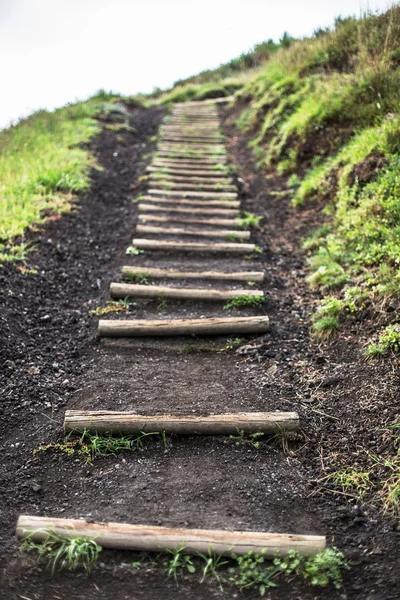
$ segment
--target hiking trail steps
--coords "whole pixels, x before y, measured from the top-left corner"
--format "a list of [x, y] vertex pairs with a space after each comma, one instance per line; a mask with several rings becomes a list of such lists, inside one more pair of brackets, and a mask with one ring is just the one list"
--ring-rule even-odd
[[[158, 148], [147, 171], [149, 175], [149, 187], [146, 194], [138, 200], [139, 223], [131, 243], [138, 255], [144, 249], [152, 266], [135, 264], [122, 266], [121, 277], [129, 282], [110, 282], [110, 294], [113, 299], [142, 298], [170, 299], [174, 302], [190, 303], [197, 316], [177, 319], [171, 305], [169, 318], [133, 319], [129, 316], [98, 320], [99, 339], [158, 337], [160, 353], [163, 348], [164, 338], [200, 335], [213, 336], [262, 335], [269, 331], [270, 325], [266, 310], [251, 301], [264, 300], [264, 291], [253, 287], [264, 282], [264, 273], [257, 268], [258, 246], [250, 242], [251, 232], [240, 227], [240, 192], [232, 174], [219, 125], [217, 101], [203, 101], [175, 105], [162, 128]], [[76, 535], [95, 540], [104, 547], [148, 551], [172, 550], [184, 546], [188, 553], [211, 551], [227, 555], [266, 550], [266, 555], [272, 558], [278, 552], [284, 555], [294, 548], [307, 557], [325, 548], [325, 536], [301, 535], [271, 532], [172, 528], [105, 522], [23, 516], [18, 520], [17, 535], [20, 540], [29, 535], [32, 540], [43, 540], [49, 528], [66, 538]], [[166, 405], [162, 414], [153, 415], [139, 414], [135, 411], [115, 411], [112, 405], [108, 410], [67, 410], [65, 416], [65, 431], [86, 430], [101, 432], [162, 432], [180, 435], [228, 435], [237, 432], [275, 434], [280, 431], [298, 431], [300, 424], [297, 412], [251, 411], [217, 414], [173, 414]], [[248, 306], [238, 315], [220, 317], [221, 301], [247, 298]], [[210, 300], [215, 316], [206, 316], [202, 308], [193, 303], [198, 300]], [[246, 260], [246, 267], [229, 257], [229, 269], [222, 260], [233, 255]], [[196, 267], [187, 267], [187, 259], [197, 255]], [[160, 256], [168, 259], [168, 267], [160, 267]], [[199, 280], [195, 287], [187, 287], [186, 280]], [[202, 241], [207, 238], [224, 238], [224, 242]], [[248, 287], [235, 288], [235, 280]], [[153, 279], [161, 279], [164, 283], [155, 286]], [[217, 287], [209, 288], [208, 279]], [[217, 260], [226, 267], [219, 269]], [[156, 221], [156, 225], [148, 225], [148, 221]], [[277, 530], [285, 525], [276, 523]], [[174, 235], [174, 240], [164, 239]]]

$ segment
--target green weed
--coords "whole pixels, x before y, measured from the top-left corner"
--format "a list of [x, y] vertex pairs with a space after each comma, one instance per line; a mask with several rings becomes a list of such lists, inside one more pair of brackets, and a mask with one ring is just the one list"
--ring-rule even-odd
[[247, 230], [251, 228], [258, 229], [260, 228], [262, 219], [263, 217], [262, 216], [258, 216], [252, 213], [244, 211], [238, 220], [239, 226], [246, 230]]
[[129, 255], [136, 256], [142, 254], [144, 254], [145, 251], [134, 246], [129, 246], [126, 250], [126, 254]]
[[83, 432], [75, 431], [74, 434], [80, 437], [72, 437], [72, 434], [68, 434], [62, 443], [41, 444], [38, 448], [34, 450], [34, 454], [51, 450], [55, 450], [71, 456], [76, 455], [88, 462], [92, 462], [99, 457], [115, 456], [123, 451], [131, 451], [135, 449], [142, 449], [150, 440], [160, 436], [160, 432], [147, 432], [141, 431], [136, 434], [122, 435], [116, 436], [109, 433], [96, 434], [85, 430]]
[[26, 537], [22, 544], [22, 549], [27, 552], [32, 552], [37, 553], [39, 560], [44, 559], [53, 576], [56, 570], [74, 570], [81, 568], [88, 574], [93, 565], [97, 560], [102, 549], [94, 539], [88, 539], [72, 535], [66, 539], [52, 530], [44, 531], [39, 530], [41, 534], [48, 536], [42, 542], [38, 543], [30, 539], [36, 531]]
[[226, 304], [224, 305], [223, 309], [226, 310], [237, 308], [255, 307], [266, 302], [266, 299], [261, 295], [240, 295], [235, 297]]
[[112, 313], [125, 312], [129, 312], [130, 308], [133, 303], [128, 300], [121, 299], [116, 301], [107, 301], [105, 307], [99, 307], [95, 309], [90, 310], [89, 313], [90, 316], [103, 316]]
[[238, 429], [236, 435], [230, 435], [228, 441], [232, 441], [237, 446], [244, 446], [249, 445], [257, 449], [260, 447], [260, 441], [264, 438], [264, 434], [261, 432], [255, 432], [250, 434], [246, 434], [243, 430]]
[[372, 343], [368, 345], [367, 349], [365, 351], [365, 356], [368, 358], [372, 358], [378, 356], [382, 356], [387, 353], [392, 352], [396, 353], [400, 352], [400, 324], [388, 325], [380, 335], [377, 344]]

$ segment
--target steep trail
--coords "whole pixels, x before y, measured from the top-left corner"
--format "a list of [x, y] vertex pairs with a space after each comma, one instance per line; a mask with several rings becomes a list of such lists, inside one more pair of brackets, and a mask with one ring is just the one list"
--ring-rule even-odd
[[[175, 226], [175, 217], [186, 218], [181, 210], [188, 202], [196, 201], [196, 224], [185, 223], [185, 242], [178, 233], [153, 232], [145, 238], [134, 238], [133, 245], [151, 247], [152, 251], [132, 257], [119, 267], [130, 281], [146, 277], [146, 283], [124, 283], [135, 302], [130, 314], [101, 320], [99, 326], [103, 348], [81, 380], [82, 388], [67, 405], [67, 420], [79, 414], [93, 423], [97, 410], [107, 417], [107, 411], [151, 416], [172, 415], [176, 421], [204, 415], [236, 415], [228, 432], [236, 433], [237, 416], [252, 413], [262, 414], [256, 428], [271, 432], [271, 415], [292, 419], [296, 408], [292, 400], [266, 394], [263, 387], [268, 380], [257, 364], [247, 364], [246, 355], [234, 355], [227, 350], [237, 337], [252, 332], [247, 323], [259, 326], [255, 346], [269, 329], [268, 304], [227, 311], [223, 309], [225, 301], [193, 298], [179, 298], [179, 292], [232, 293], [236, 296], [266, 293], [263, 281], [264, 261], [251, 241], [224, 241], [225, 232], [217, 243], [212, 235], [202, 242], [201, 250], [196, 246], [182, 252], [181, 243], [199, 244], [197, 233], [190, 230], [201, 226], [205, 232], [239, 231], [240, 204], [234, 208], [217, 207], [213, 215], [230, 223], [211, 223], [204, 207], [210, 202], [236, 203], [237, 192], [225, 191], [224, 185], [234, 186], [229, 169], [224, 183], [206, 196], [200, 189], [176, 194], [173, 178], [165, 191], [172, 192], [164, 209], [162, 192], [164, 179], [154, 178], [139, 205], [139, 222], [152, 222], [153, 215], [161, 216], [155, 209], [161, 207], [166, 227]], [[90, 470], [69, 464], [66, 456], [54, 460], [61, 467], [60, 472], [44, 473], [44, 486], [51, 485], [60, 502], [44, 513], [50, 518], [85, 519], [95, 527], [95, 522], [113, 522], [182, 529], [248, 531], [257, 538], [260, 532], [297, 535], [321, 548], [325, 527], [315, 512], [315, 503], [306, 501], [307, 493], [301, 466], [295, 458], [285, 456], [281, 448], [266, 443], [258, 450], [244, 444], [237, 445], [226, 437], [196, 436], [194, 429], [189, 436], [172, 440], [172, 446], [148, 447], [142, 452], [96, 460]], [[209, 171], [221, 173], [229, 161], [219, 148], [217, 156], [198, 154], [177, 141], [181, 158], [172, 157], [161, 142], [148, 173], [166, 158], [174, 163], [174, 170], [181, 171], [181, 159], [187, 166], [185, 176], [197, 172], [207, 180]], [[226, 328], [213, 338], [181, 337], [179, 330], [171, 331], [171, 324], [190, 327], [185, 333], [194, 333], [192, 320]], [[140, 587], [135, 586], [137, 598], [159, 597], [147, 582]], [[107, 326], [125, 326], [128, 322], [130, 327], [121, 338], [107, 335]], [[158, 249], [157, 243], [166, 239], [176, 246], [167, 252]], [[94, 577], [105, 586], [103, 567], [95, 567]], [[159, 323], [165, 320], [166, 336], [161, 338], [153, 322]], [[168, 583], [168, 596], [161, 585], [163, 597], [174, 598], [177, 591]], [[122, 585], [126, 594], [132, 588], [131, 573]], [[203, 591], [196, 589], [197, 597], [209, 597], [208, 583]], [[37, 527], [37, 523], [27, 521], [20, 533]], [[166, 298], [170, 288], [178, 291], [174, 298]], [[146, 327], [146, 335], [138, 335], [139, 324]], [[221, 597], [216, 583], [211, 597]], [[53, 583], [59, 593], [64, 583]], [[232, 590], [227, 587], [224, 597], [231, 597]], [[211, 352], [203, 353], [204, 344], [211, 347]], [[112, 282], [111, 291], [115, 295], [115, 286], [122, 284]], [[72, 590], [70, 597], [79, 598], [79, 593]], [[170, 210], [179, 204], [179, 213]], [[225, 220], [225, 211], [234, 212]], [[303, 598], [314, 597], [306, 591]], [[212, 114], [215, 126], [217, 111]]]

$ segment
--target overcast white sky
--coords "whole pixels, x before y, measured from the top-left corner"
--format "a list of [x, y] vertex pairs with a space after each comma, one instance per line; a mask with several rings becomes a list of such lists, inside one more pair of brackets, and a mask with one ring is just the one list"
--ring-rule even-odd
[[207, 68], [215, 67], [249, 49], [255, 44], [269, 38], [279, 39], [285, 30], [294, 36], [309, 35], [316, 27], [331, 25], [336, 15], [360, 14], [361, 9], [384, 10], [389, 4], [388, 0], [299, 0], [0, 0], [0, 63], [1, 67], [0, 128], [40, 108], [53, 108], [74, 100], [86, 98], [101, 88], [127, 94], [152, 91], [154, 87], [169, 87], [174, 81]]

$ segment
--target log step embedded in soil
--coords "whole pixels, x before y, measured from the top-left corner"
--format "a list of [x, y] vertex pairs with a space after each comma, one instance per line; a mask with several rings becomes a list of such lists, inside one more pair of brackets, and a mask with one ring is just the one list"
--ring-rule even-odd
[[182, 182], [160, 178], [150, 178], [150, 184], [155, 185], [167, 190], [176, 191], [174, 190], [182, 191], [180, 190], [195, 191], [203, 191], [207, 192], [211, 191], [223, 195], [227, 192], [237, 191], [237, 187], [231, 184], [209, 183], [205, 181], [201, 182]]
[[263, 553], [266, 558], [274, 558], [277, 553], [281, 556], [287, 555], [290, 550], [295, 550], [303, 556], [312, 556], [323, 550], [327, 544], [324, 536], [287, 534], [245, 531], [189, 529], [107, 522], [96, 522], [77, 519], [69, 519], [21, 515], [18, 520], [16, 534], [19, 540], [27, 539], [39, 543], [45, 541], [51, 532], [64, 539], [69, 539], [77, 537], [94, 541], [103, 548], [147, 552], [156, 552], [174, 550], [182, 547], [187, 554], [210, 553], [229, 556], [233, 553], [241, 555], [251, 552], [259, 554]]
[[100, 411], [66, 410], [64, 424], [65, 431], [80, 431], [87, 430], [99, 433], [107, 432], [124, 434], [129, 433], [152, 432], [182, 435], [230, 435], [242, 430], [246, 435], [259, 432], [269, 435], [276, 434], [279, 430], [290, 431], [299, 431], [299, 415], [295, 412], [255, 412], [211, 415], [202, 416], [165, 414], [151, 415], [142, 415], [128, 411]]
[[226, 238], [239, 239], [244, 239], [248, 240], [250, 237], [250, 232], [240, 230], [222, 230], [200, 229], [181, 228], [171, 227], [162, 227], [138, 224], [136, 227], [137, 234], [151, 234], [192, 236]]
[[163, 336], [204, 335], [244, 334], [263, 333], [269, 331], [269, 318], [266, 316], [259, 316], [255, 317], [219, 318], [189, 319], [163, 320], [99, 320], [98, 330], [100, 337], [132, 337]]
[[157, 240], [138, 238], [133, 238], [132, 245], [139, 249], [148, 250], [159, 250], [170, 251], [216, 253], [238, 253], [245, 254], [254, 252], [256, 247], [254, 244], [229, 242], [219, 243], [212, 243], [170, 241], [162, 240]]
[[[211, 215], [217, 215], [225, 217], [238, 217], [240, 213], [238, 209], [229, 209], [225, 208], [226, 204], [225, 204], [220, 208], [213, 208], [214, 204], [211, 205], [211, 208], [199, 208], [189, 207], [188, 203], [180, 203], [171, 206], [168, 202], [163, 207], [156, 204], [150, 204], [140, 203], [138, 206], [139, 213], [156, 212], [179, 213], [186, 214], [210, 216]], [[198, 206], [198, 203], [193, 203]]]
[[160, 298], [160, 297], [178, 299], [223, 301], [230, 300], [239, 296], [250, 296], [255, 298], [264, 299], [264, 295], [262, 291], [256, 290], [245, 290], [241, 289], [235, 290], [221, 290], [202, 288], [172, 288], [174, 287], [135, 284], [125, 283], [113, 283], [110, 284], [110, 294], [113, 299], [121, 299], [129, 297], [133, 297]]
[[166, 223], [173, 222], [173, 223], [190, 224], [194, 224], [208, 226], [212, 227], [214, 226], [241, 227], [240, 219], [221, 219], [215, 218], [211, 219], [189, 218], [173, 216], [163, 216], [151, 215], [139, 214], [138, 218], [140, 222], [145, 223], [150, 221], [154, 221]]
[[143, 201], [148, 202], [152, 202], [158, 204], [169, 204], [175, 206], [196, 206], [213, 207], [217, 206], [225, 208], [240, 208], [240, 202], [236, 200], [224, 199], [226, 200], [208, 199], [210, 198], [202, 199], [198, 199], [190, 198], [192, 199], [165, 197], [144, 195], [139, 201], [139, 203]]
[[146, 170], [152, 173], [158, 173], [160, 177], [164, 175], [168, 175], [170, 177], [176, 176], [179, 177], [190, 177], [194, 179], [203, 181], [207, 178], [209, 178], [218, 180], [221, 179], [223, 180], [230, 176], [227, 172], [220, 170], [212, 170], [214, 169], [205, 170], [201, 166], [197, 172], [195, 168], [190, 168], [186, 169], [179, 167], [173, 167], [159, 166], [161, 167], [148, 166]]
[[192, 191], [174, 191], [154, 189], [148, 189], [147, 195], [167, 197], [186, 198], [197, 198], [203, 200], [207, 199], [224, 200], [224, 199], [231, 200], [236, 200], [238, 196], [237, 192], [228, 192], [220, 191], [222, 192]]
[[181, 271], [170, 269], [164, 269], [149, 267], [123, 266], [122, 271], [123, 276], [127, 278], [134, 278], [138, 275], [143, 275], [152, 278], [192, 279], [220, 280], [224, 280], [260, 282], [264, 280], [264, 273], [256, 271], [225, 272], [217, 271]]

